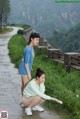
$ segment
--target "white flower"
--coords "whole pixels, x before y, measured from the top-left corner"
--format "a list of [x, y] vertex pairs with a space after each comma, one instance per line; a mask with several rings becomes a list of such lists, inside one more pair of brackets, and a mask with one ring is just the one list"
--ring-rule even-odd
[[76, 95], [77, 99], [79, 96], [80, 95]]

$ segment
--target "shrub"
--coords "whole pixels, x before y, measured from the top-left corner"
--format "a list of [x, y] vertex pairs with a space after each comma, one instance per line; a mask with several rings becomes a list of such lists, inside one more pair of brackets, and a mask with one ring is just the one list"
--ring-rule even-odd
[[23, 35], [24, 33], [24, 31], [20, 29], [17, 31], [17, 34], [19, 34]]

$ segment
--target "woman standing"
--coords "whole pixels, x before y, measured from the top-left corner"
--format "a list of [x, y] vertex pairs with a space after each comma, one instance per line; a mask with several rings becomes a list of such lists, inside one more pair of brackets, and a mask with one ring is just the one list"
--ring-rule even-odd
[[40, 70], [42, 69], [37, 69], [36, 74], [35, 78], [36, 76], [36, 78], [32, 80], [27, 84], [25, 88], [24, 88], [22, 101], [25, 106], [25, 113], [28, 115], [32, 115], [32, 110], [36, 110], [42, 112], [40, 111], [44, 111], [44, 110], [41, 106], [40, 108], [40, 104], [41, 104], [46, 100], [52, 100], [57, 102], [58, 103], [62, 104], [63, 102], [55, 98], [49, 96], [44, 93], [45, 91], [45, 84], [44, 86], [45, 79], [45, 75], [44, 71]]
[[21, 90], [22, 92], [22, 96], [23, 94], [23, 90], [27, 83], [31, 78], [31, 74], [33, 61], [34, 55], [34, 51], [33, 47], [37, 45], [38, 45], [40, 37], [41, 36], [37, 33], [31, 33], [30, 37], [29, 38], [29, 42], [27, 46], [25, 47], [22, 60], [19, 67], [19, 74], [21, 74], [22, 82]]

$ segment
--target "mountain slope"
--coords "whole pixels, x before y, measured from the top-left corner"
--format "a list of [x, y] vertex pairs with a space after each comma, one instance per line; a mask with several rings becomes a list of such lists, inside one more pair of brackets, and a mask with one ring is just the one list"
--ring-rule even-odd
[[65, 32], [60, 33], [62, 32], [56, 32], [58, 31], [54, 32], [54, 36], [53, 37], [49, 39], [49, 43], [50, 41], [52, 45], [53, 43], [54, 45], [55, 46], [62, 49], [64, 51], [70, 51], [74, 52], [72, 51], [79, 52], [80, 52], [80, 24], [77, 25], [66, 32], [64, 33]]
[[57, 3], [53, 0], [34, 0], [36, 1], [30, 0], [10, 0], [11, 2], [11, 12], [9, 20], [10, 23], [16, 22], [14, 23], [26, 23], [32, 26], [35, 30], [39, 31], [42, 35], [46, 37], [47, 36], [49, 36], [53, 34], [54, 29], [67, 29], [73, 25], [80, 22], [80, 12], [79, 14], [80, 9], [80, 5], [76, 3], [77, 4], [73, 3], [72, 4], [68, 3]]

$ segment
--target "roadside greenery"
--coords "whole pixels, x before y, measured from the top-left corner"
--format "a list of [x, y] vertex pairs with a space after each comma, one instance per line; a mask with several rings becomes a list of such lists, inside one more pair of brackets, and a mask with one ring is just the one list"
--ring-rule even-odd
[[7, 28], [0, 29], [0, 34], [4, 34], [8, 32], [10, 32], [14, 29], [13, 28], [9, 28], [5, 27]]
[[17, 67], [18, 67], [21, 60], [24, 48], [26, 45], [27, 44], [23, 36], [19, 34], [15, 35], [14, 35], [9, 42], [8, 49], [9, 47], [9, 54], [11, 58], [11, 60], [16, 66]]
[[31, 26], [26, 24], [17, 24], [13, 23], [9, 25], [14, 26], [16, 26], [22, 28], [24, 29], [22, 30], [28, 30], [26, 29], [31, 28]]
[[[32, 75], [33, 79], [35, 76], [34, 76], [36, 68], [40, 67], [41, 68], [45, 71], [46, 75], [46, 83], [45, 81], [46, 89], [46, 94], [50, 95], [51, 96], [55, 97], [63, 101], [63, 105], [60, 105], [56, 103], [51, 101], [47, 101], [47, 107], [48, 105], [50, 109], [54, 109], [52, 108], [58, 109], [63, 111], [63, 109], [67, 110], [70, 114], [70, 117], [67, 115], [64, 116], [64, 119], [80, 119], [80, 72], [75, 70], [73, 70], [69, 73], [66, 72], [63, 65], [55, 62], [50, 59], [46, 58], [43, 52], [42, 51], [40, 55], [35, 48], [35, 55], [36, 55], [34, 59], [33, 70]], [[18, 69], [21, 60], [24, 48], [26, 45], [27, 44], [23, 36], [18, 34], [16, 35], [14, 35], [9, 42], [8, 46], [9, 48], [9, 53], [11, 60], [15, 65]]]

